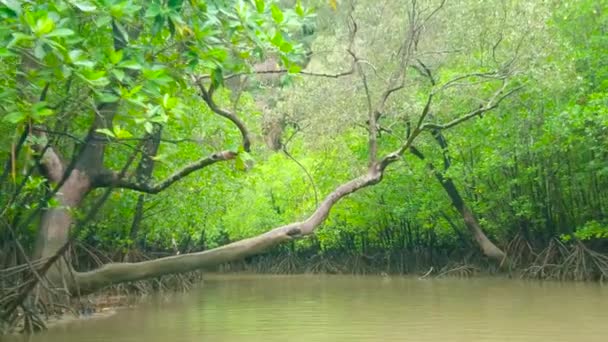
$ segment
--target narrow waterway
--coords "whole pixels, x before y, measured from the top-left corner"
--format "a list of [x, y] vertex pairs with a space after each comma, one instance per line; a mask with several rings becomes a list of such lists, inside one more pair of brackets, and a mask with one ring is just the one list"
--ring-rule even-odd
[[[28, 339], [35, 342], [140, 341], [148, 342], [253, 341], [457, 341], [514, 341], [523, 342], [590, 341], [608, 342], [608, 288], [597, 284], [538, 282], [503, 279], [444, 279], [422, 280], [411, 278], [328, 276], [289, 276], [231, 275], [210, 277], [199, 287], [189, 293], [154, 298], [135, 308], [121, 310], [116, 314], [106, 318], [83, 320], [61, 325]], [[11, 339], [22, 340], [26, 337], [16, 337]]]

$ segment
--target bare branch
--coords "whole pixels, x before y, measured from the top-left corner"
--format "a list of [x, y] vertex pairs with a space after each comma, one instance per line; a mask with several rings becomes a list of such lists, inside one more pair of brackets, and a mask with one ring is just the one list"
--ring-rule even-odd
[[[417, 50], [417, 46], [421, 32], [425, 23], [437, 13], [445, 4], [446, 0], [444, 0], [427, 16], [421, 20], [419, 19], [420, 11], [418, 10], [416, 1], [412, 1], [412, 7], [409, 13], [409, 18], [410, 26], [404, 38], [403, 43], [399, 49], [401, 58], [399, 68], [394, 72], [386, 89], [382, 95], [379, 103], [376, 109], [377, 120], [379, 120], [384, 110], [386, 103], [391, 95], [405, 87], [406, 75], [406, 71], [410, 63], [413, 53]], [[419, 63], [426, 67], [419, 60]]]
[[301, 168], [308, 178], [311, 185], [313, 189], [315, 201], [315, 207], [317, 207], [319, 202], [318, 195], [318, 190], [315, 182], [313, 177], [304, 165], [300, 162], [288, 151], [287, 146], [290, 142], [300, 130], [300, 127], [296, 125], [296, 128], [292, 135], [282, 144], [282, 150], [287, 157], [289, 158]]
[[411, 67], [418, 71], [419, 73], [428, 78], [432, 86], [436, 86], [436, 81], [433, 76], [431, 70], [419, 59], [417, 59], [418, 65], [412, 65]]
[[442, 130], [451, 128], [472, 118], [479, 115], [496, 108], [505, 98], [511, 95], [523, 87], [518, 87], [511, 89], [505, 93], [504, 93], [507, 83], [505, 83], [492, 97], [486, 104], [462, 116], [444, 124], [425, 123], [421, 128], [423, 130]]
[[[374, 111], [371, 100], [371, 95], [366, 75], [363, 69], [360, 64], [357, 64], [357, 69], [363, 83], [366, 97], [368, 111], [368, 115], [369, 151], [369, 161], [370, 165], [376, 162], [377, 156], [377, 135], [378, 133], [376, 120], [377, 116]], [[355, 57], [356, 61], [358, 59]]]
[[198, 86], [200, 90], [201, 94], [200, 94], [203, 99], [207, 104], [212, 111], [221, 116], [226, 118], [235, 124], [241, 133], [243, 142], [243, 147], [245, 151], [249, 152], [250, 150], [251, 141], [249, 136], [249, 132], [243, 121], [234, 113], [220, 107], [214, 102], [213, 97], [213, 87], [210, 86], [208, 90], [205, 87], [201, 79], [195, 79], [195, 82]]
[[127, 189], [153, 194], [158, 193], [166, 189], [174, 183], [194, 172], [221, 161], [231, 160], [235, 158], [238, 153], [231, 151], [222, 151], [200, 159], [190, 164], [175, 172], [164, 180], [153, 185], [149, 184], [134, 182], [128, 180], [121, 177], [115, 172], [108, 172], [102, 173], [93, 181], [93, 187], [111, 187]]
[[494, 71], [495, 72], [479, 73], [471, 73], [463, 75], [456, 77], [445, 83], [439, 88], [434, 92], [440, 92], [452, 87], [463, 84], [457, 82], [465, 79], [477, 77], [480, 78], [496, 80], [503, 80], [507, 78], [507, 75]]
[[[351, 69], [342, 72], [332, 73], [321, 73], [306, 71], [300, 71], [296, 73], [301, 75], [314, 77], [329, 78], [338, 78], [354, 74], [354, 67], [351, 66]], [[263, 70], [247, 72], [237, 73], [228, 75], [223, 78], [224, 80], [228, 80], [236, 77], [253, 75], [274, 74], [286, 74], [290, 72], [286, 69], [278, 69], [274, 70]], [[209, 79], [210, 75], [199, 76], [199, 79]]]
[[442, 0], [442, 2], [426, 17], [424, 19], [421, 24], [421, 26], [422, 26], [428, 22], [438, 11], [442, 9], [447, 1], [448, 0]]

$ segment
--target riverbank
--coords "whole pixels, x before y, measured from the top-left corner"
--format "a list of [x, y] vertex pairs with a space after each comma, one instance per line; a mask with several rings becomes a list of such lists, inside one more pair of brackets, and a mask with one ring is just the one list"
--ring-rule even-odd
[[546, 280], [603, 282], [608, 279], [608, 255], [596, 251], [579, 242], [567, 245], [553, 239], [546, 248], [536, 251], [526, 244], [516, 243], [509, 245], [508, 258], [499, 263], [476, 252], [450, 254], [445, 252], [427, 249], [415, 251], [378, 252], [362, 254], [352, 253], [331, 253], [300, 254], [291, 252], [266, 254], [222, 265], [215, 270], [219, 272], [247, 272], [265, 274], [302, 274], [306, 273], [319, 274], [386, 275], [413, 275], [427, 277], [443, 277], [447, 276], [470, 277], [477, 275], [497, 275], [517, 278]]
[[[221, 265], [205, 271], [226, 274], [238, 273], [295, 275], [300, 274], [329, 274], [395, 276], [409, 275], [419, 279], [453, 277], [491, 277], [562, 281], [583, 281], [603, 283], [608, 277], [608, 256], [593, 250], [579, 242], [566, 244], [554, 239], [545, 249], [536, 251], [525, 244], [510, 244], [507, 249], [509, 258], [501, 263], [488, 259], [476, 251], [454, 251], [450, 254], [443, 250], [422, 248], [417, 250], [379, 251], [372, 253], [309, 252], [287, 251], [283, 249], [275, 249], [264, 254]], [[23, 309], [18, 324], [12, 324], [11, 331], [20, 330], [33, 331], [43, 329], [51, 322], [78, 317], [92, 317], [101, 313], [137, 304], [138, 300], [150, 295], [164, 292], [187, 291], [202, 280], [202, 272], [194, 272], [186, 274], [169, 275], [160, 278], [116, 285], [90, 296], [78, 298], [61, 295], [48, 302], [35, 304], [34, 309]]]

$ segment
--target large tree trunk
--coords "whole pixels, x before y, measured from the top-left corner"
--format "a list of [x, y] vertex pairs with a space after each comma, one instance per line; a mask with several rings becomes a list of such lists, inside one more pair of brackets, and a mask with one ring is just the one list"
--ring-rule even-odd
[[[106, 141], [105, 136], [97, 132], [97, 129], [111, 127], [111, 122], [119, 104], [100, 104], [97, 109], [99, 114], [95, 118], [93, 125], [89, 132], [84, 145], [73, 165], [66, 165], [62, 159], [58, 151], [51, 147], [42, 150], [41, 146], [37, 145], [33, 147], [43, 153], [40, 163], [43, 173], [51, 184], [61, 184], [53, 199], [59, 205], [48, 209], [41, 215], [34, 255], [36, 259], [53, 257], [69, 240], [71, 227], [73, 222], [70, 211], [78, 208], [84, 198], [93, 187], [95, 178], [105, 170], [103, 166]], [[50, 280], [55, 282], [63, 277], [67, 267], [63, 261], [56, 262], [47, 273]], [[34, 133], [41, 139], [46, 139], [46, 133], [42, 130], [35, 128]]]
[[[454, 207], [461, 215], [466, 226], [482, 251], [486, 256], [500, 262], [504, 261], [506, 257], [505, 253], [492, 242], [485, 234], [481, 228], [479, 222], [471, 210], [466, 204], [457, 189], [452, 179], [446, 178], [442, 172], [436, 169], [432, 163], [428, 162], [427, 165], [448, 195]], [[442, 149], [444, 154], [444, 171], [447, 171], [451, 164], [451, 162], [447, 154], [447, 143], [444, 137], [438, 130], [432, 133]], [[425, 160], [424, 155], [413, 146], [409, 150], [421, 160]]]
[[72, 221], [70, 210], [78, 206], [90, 188], [90, 182], [87, 176], [83, 174], [78, 170], [74, 170], [61, 187], [54, 199], [60, 206], [47, 209], [42, 215], [38, 235], [35, 254], [36, 258], [47, 258], [52, 256], [68, 241], [70, 228]]

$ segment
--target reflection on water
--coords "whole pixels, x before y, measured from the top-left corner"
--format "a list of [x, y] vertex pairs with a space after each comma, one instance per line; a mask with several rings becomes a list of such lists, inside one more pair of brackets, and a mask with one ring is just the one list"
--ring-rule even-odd
[[596, 284], [531, 282], [502, 279], [459, 279], [419, 280], [415, 278], [396, 278], [334, 276], [218, 276], [208, 277], [202, 287], [187, 294], [158, 298], [132, 309], [127, 309], [107, 318], [74, 322], [56, 327], [29, 340], [36, 342], [143, 341], [147, 342], [254, 341], [496, 341], [540, 342], [549, 341], [608, 341], [608, 288]]

